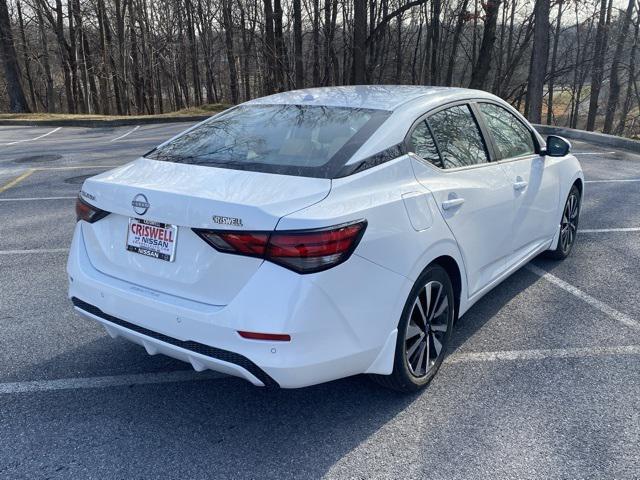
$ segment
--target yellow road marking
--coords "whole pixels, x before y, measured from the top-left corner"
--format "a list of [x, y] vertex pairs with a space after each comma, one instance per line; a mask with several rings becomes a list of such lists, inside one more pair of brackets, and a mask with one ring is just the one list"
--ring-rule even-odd
[[23, 180], [30, 176], [31, 175], [37, 170], [35, 169], [30, 169], [25, 172], [13, 180], [0, 187], [0, 193], [1, 193], [13, 187]]
[[118, 167], [120, 165], [104, 165], [86, 166], [75, 166], [53, 167], [31, 168], [13, 180], [9, 182], [4, 185], [0, 186], [0, 194], [15, 186], [20, 182], [28, 177], [34, 173], [39, 171], [58, 170], [86, 169], [96, 169], [103, 168], [107, 169], [114, 168]]
[[35, 168], [32, 170], [37, 171], [60, 170], [85, 169], [96, 169], [103, 168], [107, 169], [112, 168], [116, 168], [123, 165], [96, 165], [90, 166], [82, 165], [80, 166], [72, 166], [50, 167], [43, 167]]

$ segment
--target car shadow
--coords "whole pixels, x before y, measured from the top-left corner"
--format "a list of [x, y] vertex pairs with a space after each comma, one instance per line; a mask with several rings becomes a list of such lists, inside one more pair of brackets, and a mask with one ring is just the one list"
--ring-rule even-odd
[[[55, 431], [34, 429], [32, 433], [24, 432], [23, 436], [37, 435], [40, 442], [47, 442], [46, 435], [64, 438], [67, 445], [65, 451], [49, 450], [47, 458], [60, 464], [68, 459], [66, 451], [75, 451], [75, 462], [86, 463], [91, 472], [91, 458], [106, 447], [109, 454], [108, 462], [122, 478], [162, 476], [164, 463], [179, 462], [189, 477], [231, 477], [317, 478], [325, 474], [344, 457], [421, 398], [433, 394], [430, 386], [420, 393], [407, 395], [383, 389], [361, 375], [320, 385], [294, 390], [272, 390], [257, 388], [242, 380], [229, 377], [204, 381], [60, 391], [31, 394], [30, 425], [58, 425]], [[20, 378], [42, 378], [42, 372], [61, 371], [55, 364], [65, 364], [69, 372], [66, 376], [81, 376], [179, 370], [185, 364], [160, 357], [148, 357], [143, 349], [104, 337], [95, 340], [20, 372]], [[505, 281], [482, 299], [459, 321], [453, 334], [450, 354], [465, 343], [508, 302], [538, 278], [521, 270]], [[132, 451], [141, 463], [129, 461]], [[114, 365], [109, 366], [109, 358], [113, 359]], [[124, 369], [127, 364], [135, 368]]]
[[539, 280], [539, 277], [523, 268], [521, 268], [510, 276], [489, 292], [470, 308], [455, 324], [449, 349], [449, 354], [453, 353], [457, 349], [463, 346], [479, 330], [488, 322], [509, 302]]

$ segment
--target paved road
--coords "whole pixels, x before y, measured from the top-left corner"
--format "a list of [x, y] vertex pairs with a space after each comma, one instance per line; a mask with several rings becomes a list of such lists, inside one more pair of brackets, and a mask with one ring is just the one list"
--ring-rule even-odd
[[418, 395], [404, 396], [378, 388], [362, 376], [304, 389], [273, 391], [256, 388], [236, 378], [191, 372], [188, 365], [161, 356], [149, 357], [142, 348], [109, 337], [97, 325], [77, 318], [66, 298], [65, 256], [74, 224], [73, 199], [85, 177], [131, 160], [189, 125], [175, 124], [107, 129], [0, 127], [0, 478], [419, 478], [639, 478], [640, 466], [640, 156], [575, 142], [574, 148], [583, 163], [587, 181], [580, 237], [571, 257], [561, 264], [538, 259], [496, 288], [461, 319], [454, 334], [452, 353], [431, 385]]

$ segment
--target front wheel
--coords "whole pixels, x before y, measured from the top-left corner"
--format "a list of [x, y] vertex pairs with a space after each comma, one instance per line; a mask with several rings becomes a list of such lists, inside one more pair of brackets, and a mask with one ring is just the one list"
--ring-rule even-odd
[[580, 192], [576, 185], [573, 185], [570, 191], [565, 204], [561, 221], [559, 239], [556, 249], [548, 251], [547, 255], [551, 258], [558, 260], [562, 260], [570, 254], [576, 239], [580, 210], [581, 197]]
[[371, 375], [374, 380], [385, 387], [404, 392], [414, 392], [427, 385], [436, 373], [444, 358], [451, 334], [455, 312], [455, 304], [453, 288], [447, 272], [438, 265], [431, 265], [421, 274], [409, 295], [399, 323], [393, 371], [391, 375]]

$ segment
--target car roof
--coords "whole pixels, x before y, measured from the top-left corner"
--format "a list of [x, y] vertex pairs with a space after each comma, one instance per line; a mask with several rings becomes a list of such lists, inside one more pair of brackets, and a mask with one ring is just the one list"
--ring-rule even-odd
[[484, 92], [460, 88], [407, 85], [358, 85], [354, 86], [342, 86], [314, 88], [295, 90], [271, 95], [246, 102], [246, 104], [280, 105], [284, 104], [345, 107], [375, 109], [393, 111], [402, 105], [417, 99], [425, 100], [427, 96], [430, 102], [437, 103], [442, 100], [452, 101], [456, 96], [468, 98], [472, 94], [479, 97], [493, 96]]

